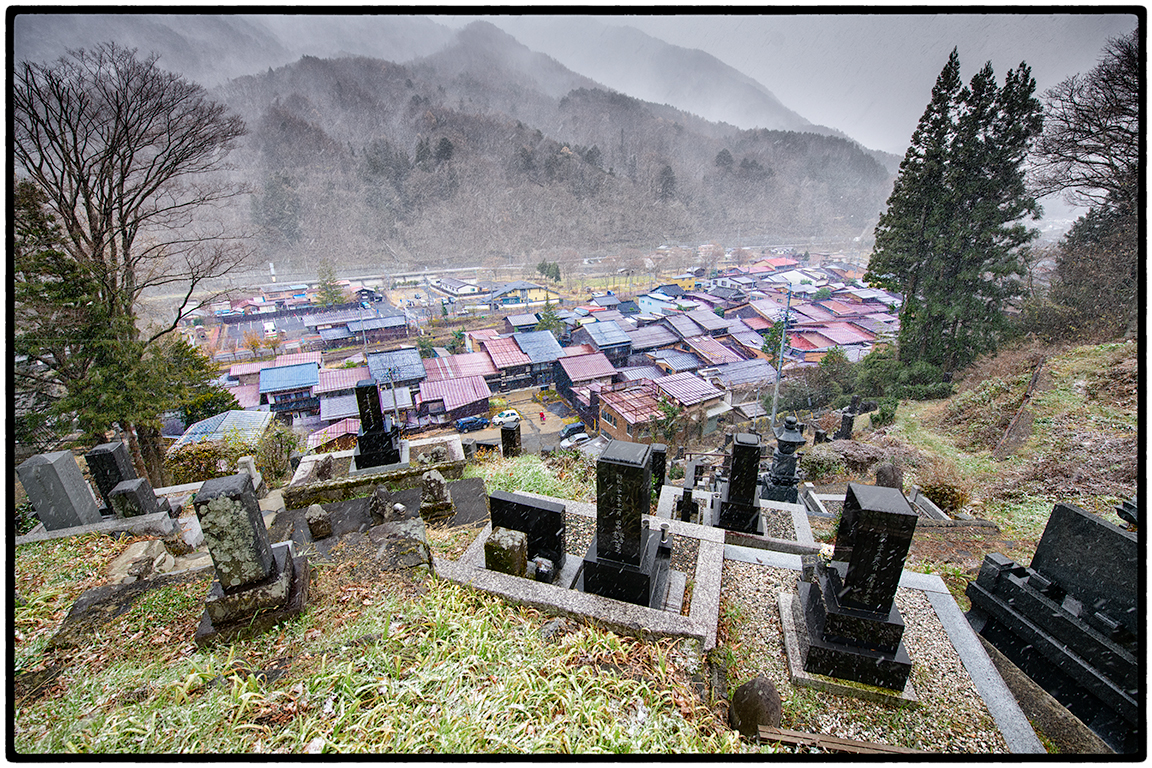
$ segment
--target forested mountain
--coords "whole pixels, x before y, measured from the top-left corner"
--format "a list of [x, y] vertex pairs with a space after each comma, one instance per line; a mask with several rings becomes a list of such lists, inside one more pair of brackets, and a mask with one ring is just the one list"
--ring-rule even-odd
[[269, 259], [313, 262], [320, 258], [359, 262], [468, 263], [556, 248], [607, 249], [672, 241], [757, 241], [825, 235], [857, 235], [870, 230], [891, 186], [887, 172], [854, 141], [808, 133], [739, 129], [611, 91], [525, 47], [487, 22], [474, 22], [442, 50], [404, 65], [366, 57], [309, 58], [257, 75], [238, 78], [217, 89], [214, 94], [245, 118], [251, 132], [233, 158], [256, 188], [251, 213]]

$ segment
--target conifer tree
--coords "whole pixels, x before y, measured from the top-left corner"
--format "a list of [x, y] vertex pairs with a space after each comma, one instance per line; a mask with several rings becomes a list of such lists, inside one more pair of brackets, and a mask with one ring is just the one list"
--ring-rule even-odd
[[1024, 226], [1023, 218], [1039, 216], [1040, 208], [1024, 186], [1023, 161], [1041, 126], [1041, 105], [1033, 96], [1035, 84], [1025, 63], [1007, 74], [1003, 87], [998, 86], [991, 65], [987, 63], [965, 87], [960, 84], [958, 54], [954, 49], [933, 88], [932, 98], [918, 124], [885, 211], [875, 230], [876, 243], [865, 280], [903, 295], [899, 349], [901, 362], [925, 360], [949, 370], [962, 367], [980, 354], [993, 350], [1007, 326], [1003, 311], [1008, 301], [1022, 293], [1018, 277], [1025, 274], [1018, 250], [1038, 235]]

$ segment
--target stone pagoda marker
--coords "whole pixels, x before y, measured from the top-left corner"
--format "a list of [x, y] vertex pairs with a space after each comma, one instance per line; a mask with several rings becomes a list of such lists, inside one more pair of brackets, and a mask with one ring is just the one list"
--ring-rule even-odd
[[784, 427], [777, 433], [777, 444], [767, 482], [763, 487], [761, 498], [774, 501], [789, 503], [798, 503], [797, 485], [799, 480], [797, 471], [798, 449], [804, 446], [806, 441], [803, 435], [803, 427], [793, 415], [785, 419]]
[[815, 584], [803, 581], [798, 584], [800, 616], [796, 617], [804, 670], [902, 692], [912, 667], [903, 639], [904, 622], [893, 600], [918, 518], [900, 490], [849, 483], [831, 565], [817, 568]]
[[382, 413], [380, 402], [380, 393], [375, 379], [360, 380], [355, 389], [355, 393], [360, 419], [360, 426], [350, 474], [360, 471], [401, 464], [404, 460], [398, 425], [394, 424], [390, 418]]
[[308, 559], [294, 557], [292, 541], [271, 544], [249, 473], [205, 480], [194, 500], [195, 510], [217, 575], [206, 597], [206, 608], [195, 636], [197, 644], [204, 645], [219, 639], [228, 639], [243, 633], [257, 633], [301, 613], [305, 606], [310, 575]]
[[612, 439], [597, 461], [597, 514], [596, 533], [585, 557], [580, 587], [583, 591], [648, 607], [660, 608], [667, 583], [671, 544], [665, 527], [659, 537], [652, 534], [642, 516], [650, 510], [652, 485], [651, 474], [652, 449], [647, 445]]

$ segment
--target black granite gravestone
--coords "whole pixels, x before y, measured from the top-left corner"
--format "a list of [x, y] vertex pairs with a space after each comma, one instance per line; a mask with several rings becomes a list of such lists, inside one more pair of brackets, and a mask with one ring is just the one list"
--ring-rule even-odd
[[676, 509], [680, 520], [686, 522], [692, 522], [698, 511], [698, 505], [693, 496], [692, 490], [685, 488], [681, 496], [677, 498], [676, 505]]
[[665, 482], [667, 452], [667, 448], [666, 444], [654, 443], [651, 444], [652, 454], [652, 472], [654, 489], [658, 495]]
[[579, 586], [583, 591], [649, 607], [658, 607], [666, 587], [671, 545], [670, 540], [660, 541], [651, 534], [642, 515], [650, 509], [651, 469], [651, 447], [613, 439], [599, 457], [597, 464], [597, 518], [596, 533], [585, 557]]
[[718, 495], [713, 501], [714, 525], [729, 530], [755, 534], [762, 533], [762, 521], [756, 492], [759, 479], [760, 436], [752, 433], [740, 433], [733, 436], [729, 477], [719, 484]]
[[133, 464], [126, 445], [122, 440], [100, 444], [84, 455], [88, 468], [97, 487], [97, 492], [104, 505], [104, 512], [111, 512], [112, 508], [109, 496], [112, 490], [122, 481], [136, 479], [138, 475]]
[[849, 482], [832, 562], [827, 568], [818, 568], [815, 583], [798, 583], [799, 602], [803, 615], [800, 624], [801, 653], [806, 671], [902, 691], [912, 666], [902, 639], [904, 625], [894, 597], [918, 517], [900, 491]]
[[493, 528], [500, 527], [524, 532], [527, 536], [527, 558], [532, 560], [541, 556], [552, 561], [556, 573], [563, 569], [565, 557], [565, 525], [564, 521], [565, 505], [518, 494], [494, 491], [489, 494], [490, 516]]
[[511, 458], [521, 455], [522, 450], [521, 431], [520, 421], [518, 421], [501, 425], [501, 446], [504, 458]]
[[969, 584], [965, 592], [973, 604], [967, 618], [979, 633], [1118, 752], [1131, 752], [1137, 750], [1143, 721], [1140, 666], [1143, 617], [1139, 611], [1140, 585], [1140, 548], [1135, 535], [1073, 505], [1056, 504], [1028, 569], [999, 554], [987, 555], [976, 581]]
[[399, 428], [381, 411], [379, 390], [375, 379], [360, 380], [355, 389], [356, 399], [361, 423], [353, 459], [353, 467], [358, 470], [372, 467], [387, 466], [400, 463], [401, 459]]

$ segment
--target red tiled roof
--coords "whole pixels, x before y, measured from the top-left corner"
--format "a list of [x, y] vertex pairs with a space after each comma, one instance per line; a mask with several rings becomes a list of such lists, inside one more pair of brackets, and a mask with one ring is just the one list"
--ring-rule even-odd
[[445, 379], [432, 382], [425, 381], [421, 383], [419, 395], [417, 397], [417, 405], [430, 401], [443, 400], [446, 411], [452, 411], [480, 400], [487, 400], [491, 394], [489, 387], [481, 376], [469, 376], [461, 378]]
[[432, 382], [448, 379], [470, 376], [496, 376], [498, 371], [488, 354], [482, 350], [477, 352], [425, 359], [424, 364], [427, 375], [426, 381]]
[[757, 332], [767, 330], [771, 328], [773, 324], [771, 321], [759, 316], [754, 316], [750, 317], [742, 318], [745, 325], [752, 330]]
[[625, 388], [600, 392], [601, 404], [609, 406], [631, 424], [643, 423], [651, 420], [660, 414], [659, 401], [649, 388], [644, 385], [634, 385]]
[[562, 358], [558, 361], [573, 382], [581, 382], [593, 379], [614, 376], [617, 370], [603, 353], [598, 353]]
[[259, 405], [260, 396], [258, 383], [247, 385], [243, 385], [229, 388], [227, 391], [233, 395], [241, 409], [245, 409], [254, 408]]
[[490, 339], [482, 341], [482, 345], [496, 367], [501, 369], [532, 364], [531, 360], [519, 347], [513, 337]]
[[310, 362], [315, 362], [318, 366], [322, 365], [321, 352], [317, 351], [315, 352], [304, 352], [281, 355], [276, 357], [274, 367], [280, 367]]
[[358, 434], [360, 427], [360, 419], [352, 416], [323, 429], [309, 434], [306, 440], [308, 449], [314, 449], [346, 434]]
[[324, 393], [354, 389], [359, 381], [370, 378], [368, 366], [355, 367], [357, 368], [339, 369], [319, 369], [319, 384], [314, 388], [314, 392], [317, 396]]
[[875, 339], [876, 335], [850, 322], [828, 323], [816, 330], [823, 335], [835, 341], [839, 344], [866, 343]]
[[870, 308], [860, 304], [849, 304], [833, 299], [830, 299], [819, 302], [819, 305], [831, 312], [837, 316], [855, 316], [869, 313]]
[[229, 376], [234, 378], [243, 375], [257, 373], [264, 368], [273, 366], [273, 361], [254, 361], [252, 362], [236, 363], [231, 366], [229, 370]]
[[595, 353], [598, 350], [591, 344], [587, 344], [585, 343], [566, 347], [562, 349], [563, 354], [562, 357], [570, 357], [586, 355]]

